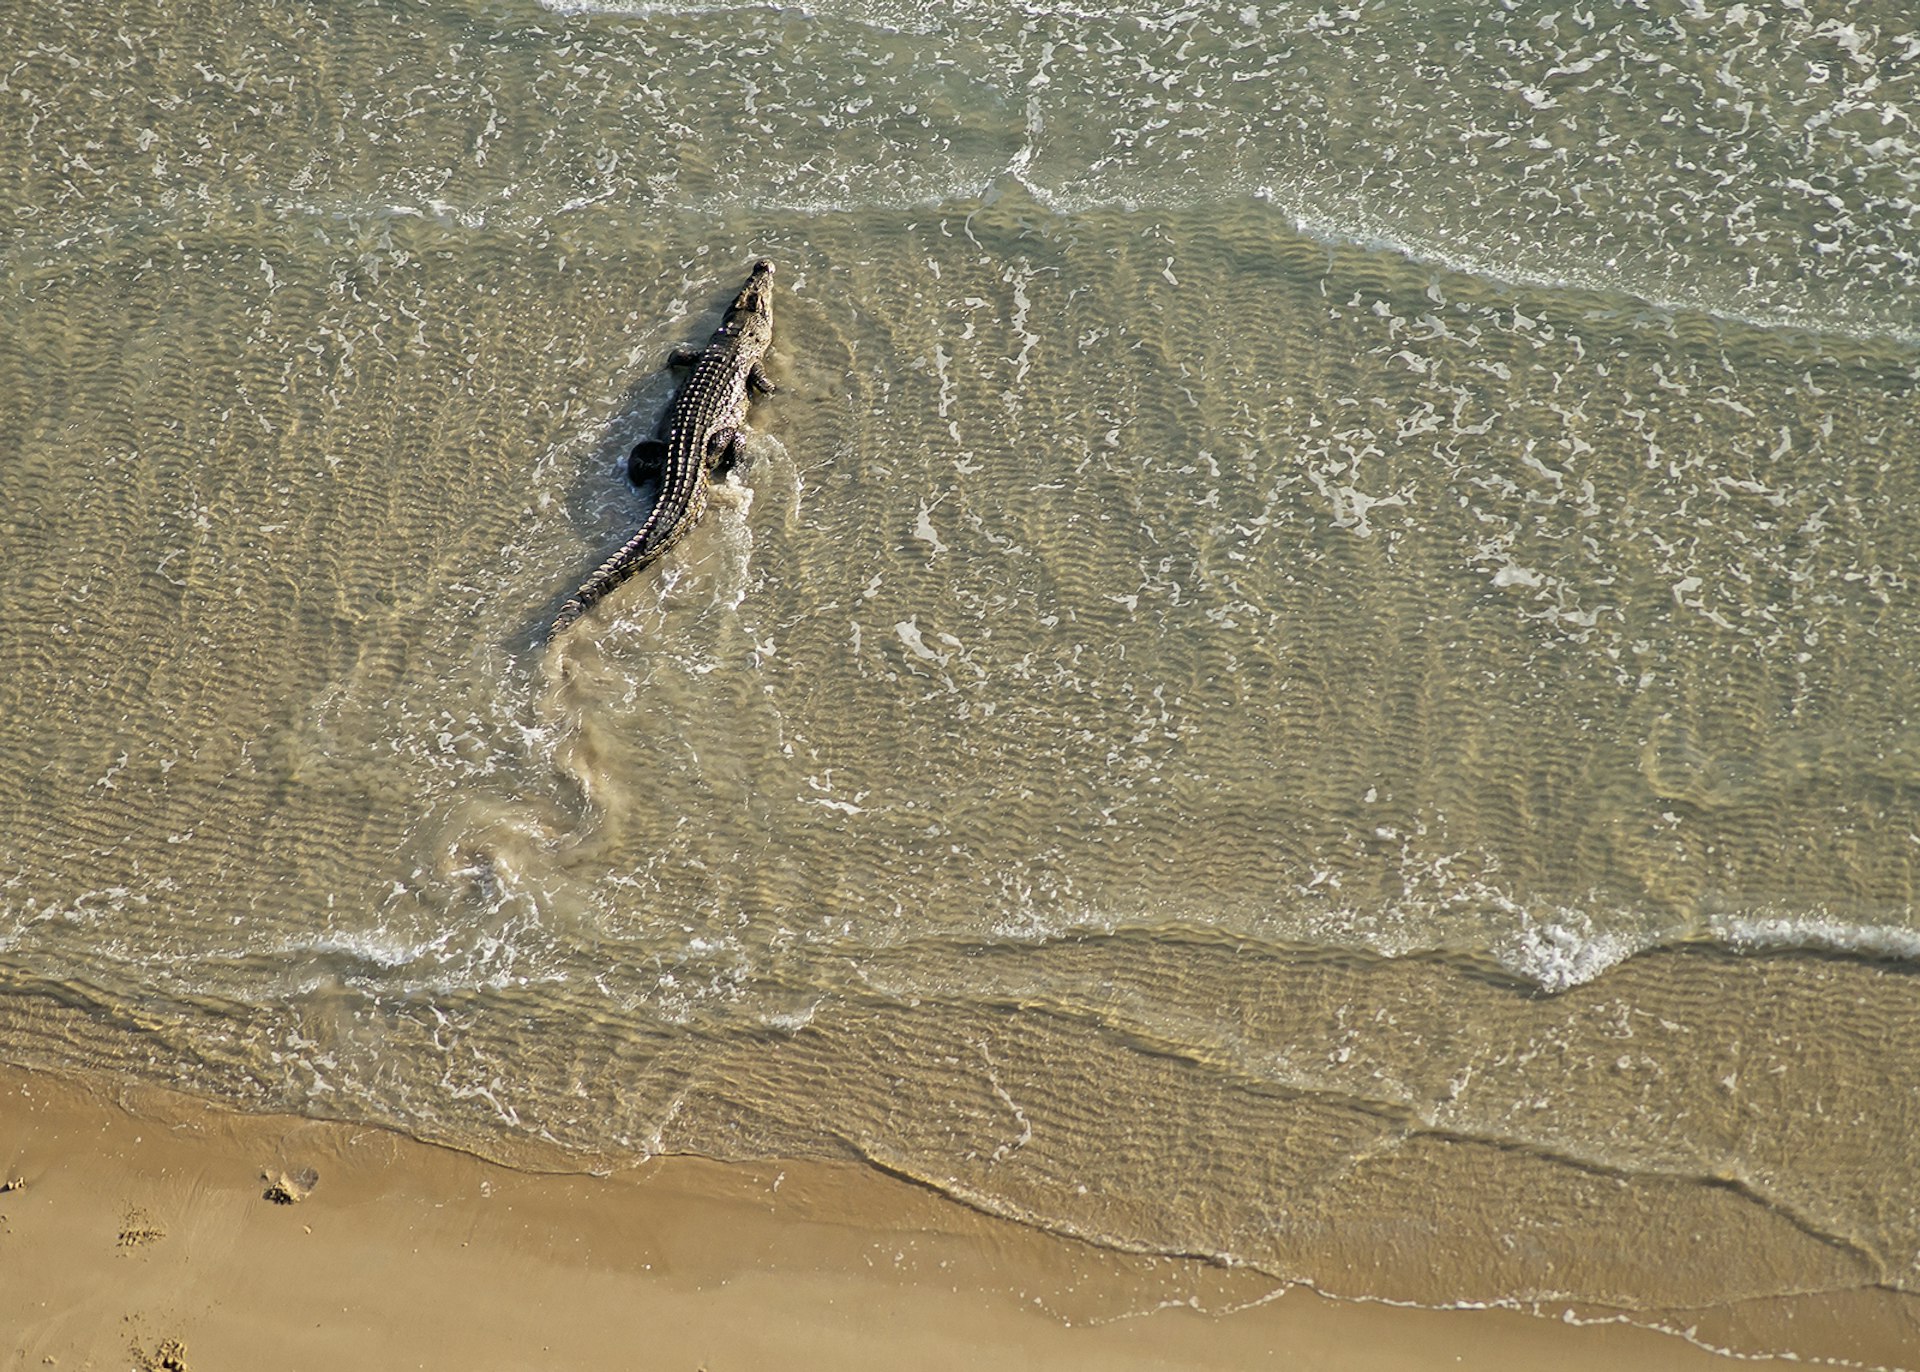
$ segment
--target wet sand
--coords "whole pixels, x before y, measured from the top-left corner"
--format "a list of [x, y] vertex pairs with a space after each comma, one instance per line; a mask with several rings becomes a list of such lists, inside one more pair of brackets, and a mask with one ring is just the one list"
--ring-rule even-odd
[[[523, 1173], [377, 1129], [288, 1117], [235, 1115], [174, 1094], [142, 1088], [122, 1098], [102, 1084], [0, 1070], [0, 1248], [0, 1326], [16, 1331], [0, 1365], [10, 1368], [485, 1367], [815, 1368], [1009, 1366], [1155, 1368], [1714, 1367], [1726, 1360], [1680, 1337], [1618, 1324], [1573, 1324], [1565, 1311], [1435, 1311], [1339, 1301], [1195, 1262], [1119, 1255], [976, 1214], [914, 1186], [856, 1166], [822, 1163], [739, 1165], [670, 1157], [604, 1177]], [[1798, 1324], [1802, 1354], [1891, 1364], [1915, 1329], [1871, 1295], [1765, 1312], [1697, 1312], [1700, 1336]]]

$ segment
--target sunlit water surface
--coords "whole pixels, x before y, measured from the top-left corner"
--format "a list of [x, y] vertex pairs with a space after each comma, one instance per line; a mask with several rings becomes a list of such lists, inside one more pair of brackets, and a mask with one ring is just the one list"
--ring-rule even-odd
[[[1433, 1301], [1577, 1297], [1651, 1307], [1920, 1276], [1914, 1157], [1920, 854], [1920, 32], [1901, 6], [1093, 6], [833, 0], [817, 5], [14, 6], [0, 83], [0, 616], [0, 1010], [11, 1060], [136, 1072], [240, 1103], [379, 1121], [503, 1157], [589, 1167], [663, 1150], [863, 1157], [990, 1209], [1129, 1248], [1206, 1254], [1351, 1291]], [[667, 402], [666, 352], [701, 338], [756, 254], [777, 260], [776, 398], [755, 407], [747, 471], [679, 550], [551, 646], [543, 624], [637, 519], [621, 458]], [[1703, 1232], [1716, 1258], [1676, 1272], [1667, 1257]]]

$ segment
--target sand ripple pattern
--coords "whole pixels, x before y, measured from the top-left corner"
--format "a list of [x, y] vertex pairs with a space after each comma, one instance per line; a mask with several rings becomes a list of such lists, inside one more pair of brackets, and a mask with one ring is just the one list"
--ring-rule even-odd
[[[0, 476], [0, 1045], [13, 1060], [149, 1074], [243, 1103], [381, 1121], [504, 1157], [564, 1165], [664, 1150], [861, 1157], [977, 1205], [1123, 1246], [1239, 1260], [1348, 1291], [1422, 1300], [1726, 1301], [1788, 1286], [1916, 1283], [1912, 1177], [1920, 748], [1916, 383], [1909, 40], [1866, 10], [1795, 12], [1783, 47], [1734, 13], [1604, 25], [1464, 7], [1419, 27], [1381, 14], [959, 5], [935, 17], [850, 0], [812, 10], [670, 6], [352, 11], [30, 7], [4, 21], [17, 64], [0, 84]], [[539, 629], [636, 517], [619, 458], [666, 400], [665, 353], [701, 333], [756, 254], [781, 262], [775, 398], [756, 409], [746, 472], [680, 549], [549, 651]], [[1676, 1295], [1640, 1259], [1697, 1235], [1722, 1253]], [[1439, 1250], [1485, 1253], [1485, 1269], [1433, 1284]], [[1787, 47], [1832, 80], [1786, 81]]]

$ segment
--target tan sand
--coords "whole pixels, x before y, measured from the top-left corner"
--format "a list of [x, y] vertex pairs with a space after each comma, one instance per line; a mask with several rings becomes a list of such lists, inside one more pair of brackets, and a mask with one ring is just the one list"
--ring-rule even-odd
[[[1193, 1262], [1118, 1255], [979, 1215], [906, 1183], [848, 1164], [732, 1165], [670, 1157], [605, 1178], [521, 1173], [381, 1130], [285, 1117], [233, 1115], [166, 1092], [109, 1100], [99, 1085], [0, 1068], [0, 1368], [392, 1369], [1099, 1368], [1705, 1368], [1727, 1361], [1679, 1337], [1617, 1324], [1578, 1325], [1514, 1311], [1433, 1311], [1337, 1301]], [[1866, 1296], [1854, 1304], [1707, 1314], [1719, 1337], [1792, 1327], [1813, 1337], [1808, 1351], [1890, 1362], [1911, 1333], [1898, 1298]]]

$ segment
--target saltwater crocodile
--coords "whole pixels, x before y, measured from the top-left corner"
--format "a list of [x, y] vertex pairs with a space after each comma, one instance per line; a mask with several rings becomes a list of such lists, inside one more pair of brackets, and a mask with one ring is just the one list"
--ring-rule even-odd
[[638, 443], [629, 458], [628, 476], [636, 486], [657, 486], [657, 500], [637, 532], [587, 579], [559, 611], [551, 632], [557, 635], [620, 584], [671, 548], [706, 510], [710, 474], [730, 468], [740, 455], [740, 429], [746, 417], [749, 392], [771, 394], [774, 388], [761, 364], [772, 338], [771, 282], [773, 263], [758, 260], [716, 332], [704, 349], [676, 349], [669, 365], [692, 368], [665, 415], [660, 437]]

